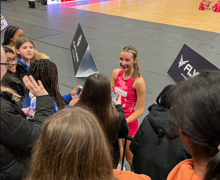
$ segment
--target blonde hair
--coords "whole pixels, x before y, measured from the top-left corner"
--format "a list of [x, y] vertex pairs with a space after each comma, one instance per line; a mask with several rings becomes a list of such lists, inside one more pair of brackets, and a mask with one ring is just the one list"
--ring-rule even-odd
[[12, 99], [16, 102], [19, 102], [21, 100], [21, 96], [20, 96], [13, 90], [7, 87], [1, 86], [1, 94], [3, 94], [8, 93], [12, 95]]
[[42, 132], [35, 146], [34, 154], [33, 154], [29, 176], [28, 176], [27, 180], [104, 180], [113, 180], [113, 167], [108, 143], [98, 121], [92, 113], [79, 107], [72, 109], [63, 109], [47, 120], [43, 126]]
[[[120, 51], [132, 53], [133, 55], [134, 60], [137, 58], [138, 52], [136, 48], [132, 46], [126, 46]], [[140, 76], [140, 72], [139, 68], [140, 69], [138, 60], [133, 66], [134, 70], [132, 74], [133, 81], [134, 81], [136, 77], [140, 77], [141, 75]]]
[[44, 59], [49, 59], [49, 56], [45, 55], [47, 54], [41, 53], [40, 53], [36, 50], [35, 49], [34, 55], [31, 61], [31, 63], [37, 60]]

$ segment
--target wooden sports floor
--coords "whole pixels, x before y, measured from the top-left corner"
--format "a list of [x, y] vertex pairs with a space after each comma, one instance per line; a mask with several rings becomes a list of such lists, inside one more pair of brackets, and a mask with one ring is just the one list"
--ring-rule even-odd
[[[211, 10], [207, 11], [199, 11], [198, 7], [201, 1], [202, 0], [183, 0], [185, 1], [177, 0], [89, 0], [85, 5], [78, 3], [74, 6], [70, 7], [72, 8], [94, 12], [117, 16], [130, 18], [140, 20], [153, 22], [171, 25], [189, 28], [207, 31], [220, 33], [220, 13], [215, 13]], [[218, 0], [213, 0], [211, 6], [213, 6]]]

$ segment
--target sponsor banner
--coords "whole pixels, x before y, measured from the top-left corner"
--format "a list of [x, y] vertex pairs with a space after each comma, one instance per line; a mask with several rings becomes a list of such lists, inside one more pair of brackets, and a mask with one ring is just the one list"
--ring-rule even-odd
[[61, 0], [47, 0], [47, 5], [54, 4], [62, 3], [61, 2]]
[[201, 72], [207, 70], [219, 70], [219, 69], [203, 57], [199, 54], [186, 45], [184, 44], [181, 50], [170, 68], [167, 73], [170, 75], [175, 82], [178, 82], [186, 80], [197, 75]]
[[2, 9], [1, 10], [1, 33], [2, 33], [6, 30], [9, 25], [10, 25], [8, 20], [7, 19]]
[[75, 2], [80, 0], [47, 0], [47, 5], [54, 4], [64, 3], [69, 2]]
[[98, 72], [98, 70], [95, 63], [92, 55], [90, 49], [83, 32], [81, 27], [79, 23], [75, 34], [71, 44], [70, 46], [70, 50], [72, 55], [73, 62], [75, 74], [76, 77], [87, 77], [92, 74]]

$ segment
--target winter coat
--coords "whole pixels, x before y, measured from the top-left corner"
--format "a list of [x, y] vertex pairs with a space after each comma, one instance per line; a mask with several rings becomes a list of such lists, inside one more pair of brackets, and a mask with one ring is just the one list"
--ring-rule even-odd
[[[16, 73], [17, 72], [13, 73], [9, 71], [7, 71], [7, 72], [3, 77], [2, 81], [2, 85], [6, 86], [4, 87], [9, 87], [9, 88], [14, 90], [16, 93], [22, 97], [21, 100], [21, 104], [22, 102], [27, 91], [27, 90], [22, 80]], [[21, 105], [20, 106], [21, 108]]]
[[27, 73], [29, 68], [29, 66], [23, 62], [19, 59], [18, 58], [18, 63], [16, 68], [16, 72], [17, 76], [19, 76], [22, 80], [24, 76], [28, 74]]
[[149, 113], [144, 119], [131, 143], [130, 148], [134, 156], [133, 159], [133, 164], [134, 172], [140, 174], [145, 174], [151, 177], [152, 180], [166, 180], [169, 173], [175, 166], [175, 165], [184, 160], [191, 157], [187, 148], [183, 143], [179, 137], [176, 138], [170, 141], [166, 140], [164, 137], [167, 133], [169, 129], [169, 114], [166, 108], [159, 105], [154, 104], [149, 107]]
[[0, 145], [1, 147], [1, 156], [0, 179], [3, 180], [21, 180], [25, 174], [27, 170], [27, 164], [30, 158], [31, 150], [41, 131], [42, 124], [47, 117], [53, 114], [53, 101], [52, 97], [48, 96], [43, 96], [37, 97], [37, 101], [36, 114], [32, 122], [27, 120], [25, 115], [18, 106], [15, 101], [13, 101], [11, 96], [8, 92], [0, 95], [1, 105], [1, 141]]

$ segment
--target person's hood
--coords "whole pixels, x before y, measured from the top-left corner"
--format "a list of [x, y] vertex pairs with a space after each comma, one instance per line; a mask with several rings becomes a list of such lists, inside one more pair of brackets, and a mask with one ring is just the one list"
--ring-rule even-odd
[[157, 134], [162, 137], [164, 137], [167, 132], [169, 128], [169, 115], [168, 111], [166, 107], [155, 104], [154, 104], [148, 108], [149, 112], [148, 118], [151, 126], [155, 132]]
[[193, 161], [192, 159], [189, 159], [185, 160], [176, 165], [169, 174], [167, 180], [203, 180], [203, 179], [199, 177], [199, 176], [195, 174], [195, 172], [193, 168]]

